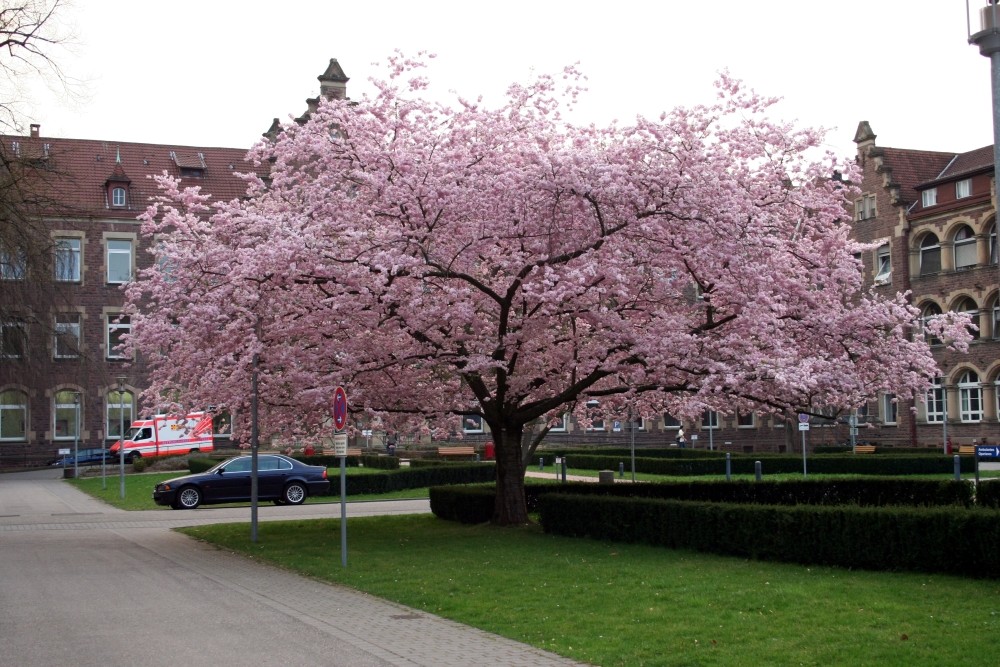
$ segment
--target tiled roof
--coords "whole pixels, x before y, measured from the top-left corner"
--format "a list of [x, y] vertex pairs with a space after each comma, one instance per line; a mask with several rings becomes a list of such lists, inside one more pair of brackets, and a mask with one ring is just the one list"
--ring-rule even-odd
[[960, 176], [987, 169], [992, 169], [994, 165], [993, 145], [989, 145], [978, 149], [957, 155], [953, 161], [940, 175], [936, 180], [952, 179]]
[[[150, 198], [159, 192], [151, 176], [166, 173], [180, 178], [182, 167], [193, 167], [201, 171], [201, 177], [182, 178], [182, 186], [197, 186], [217, 200], [230, 200], [245, 195], [245, 184], [234, 174], [255, 171], [245, 160], [246, 149], [177, 146], [106, 141], [0, 135], [4, 150], [18, 154], [45, 166], [35, 172], [44, 182], [40, 188], [32, 188], [36, 193], [43, 192], [46, 200], [51, 203], [49, 214], [87, 217], [134, 218], [145, 209]], [[108, 181], [129, 182], [129, 208], [108, 208], [106, 189]]]
[[917, 198], [916, 187], [921, 184], [938, 177], [955, 157], [955, 153], [890, 148], [886, 147], [875, 149], [882, 153], [884, 166], [892, 170], [891, 180], [900, 186], [900, 197], [905, 202], [912, 202]]

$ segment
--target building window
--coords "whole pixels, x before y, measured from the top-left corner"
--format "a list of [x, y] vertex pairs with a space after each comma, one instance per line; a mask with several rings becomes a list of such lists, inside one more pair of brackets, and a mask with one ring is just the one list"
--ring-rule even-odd
[[25, 321], [18, 319], [12, 318], [0, 322], [0, 357], [10, 359], [18, 359], [24, 357], [26, 349], [26, 344], [27, 338]]
[[680, 421], [669, 413], [663, 413], [663, 430], [674, 430], [679, 429], [681, 425]]
[[746, 413], [742, 412], [737, 412], [737, 424], [738, 428], [753, 428], [755, 425], [755, 412], [750, 412]]
[[999, 298], [994, 300], [991, 310], [992, 316], [992, 338], [996, 340], [1000, 339], [1000, 296]]
[[78, 393], [73, 391], [59, 391], [54, 398], [54, 437], [58, 440], [71, 440], [80, 436], [78, 431], [80, 407]]
[[0, 250], [0, 279], [5, 280], [23, 280], [25, 276], [26, 264], [26, 257], [23, 250]]
[[130, 333], [131, 327], [129, 317], [116, 314], [112, 314], [107, 316], [107, 335], [106, 342], [107, 358], [112, 359], [118, 359], [127, 358], [126, 354], [121, 348], [124, 342], [124, 336]]
[[107, 409], [106, 427], [105, 431], [107, 440], [118, 440], [120, 436], [120, 429], [123, 423], [127, 432], [134, 418], [133, 397], [129, 391], [121, 392], [115, 390], [109, 392], [106, 397]]
[[55, 244], [55, 280], [66, 282], [81, 282], [81, 253], [82, 243], [80, 238], [57, 238]]
[[479, 415], [463, 415], [462, 421], [463, 425], [463, 432], [467, 434], [475, 434], [484, 432], [483, 425], [483, 418]]
[[107, 283], [126, 283], [131, 279], [132, 269], [132, 242], [129, 240], [117, 239], [107, 239]]
[[983, 414], [982, 389], [979, 382], [979, 375], [972, 371], [967, 371], [961, 377], [958, 384], [960, 403], [960, 418], [962, 422], [971, 423], [977, 423], [982, 420]]
[[934, 303], [930, 303], [923, 308], [921, 316], [922, 329], [922, 333], [925, 340], [929, 345], [940, 345], [942, 341], [939, 339], [930, 335], [927, 329], [927, 325], [934, 319], [942, 314], [940, 307]]
[[967, 226], [963, 225], [958, 231], [954, 240], [954, 256], [956, 269], [968, 268], [976, 266], [977, 262], [977, 256], [976, 239], [971, 229]]
[[955, 189], [956, 199], [965, 198], [971, 196], [971, 179], [964, 179], [955, 183]]
[[995, 222], [990, 231], [989, 241], [990, 264], [998, 264], [997, 231], [996, 223]]
[[876, 269], [875, 282], [879, 284], [885, 284], [891, 282], [891, 271], [890, 248], [888, 243], [878, 248], [876, 255]]
[[563, 414], [559, 420], [554, 425], [550, 426], [549, 432], [565, 432], [568, 430], [568, 426], [569, 414]]
[[921, 240], [920, 249], [920, 274], [921, 276], [939, 273], [941, 269], [941, 251], [937, 237], [933, 234], [928, 234]]
[[855, 202], [856, 207], [855, 220], [864, 220], [876, 217], [877, 213], [876, 204], [876, 198], [874, 194], [865, 194]]
[[962, 298], [956, 305], [954, 309], [957, 312], [966, 314], [969, 318], [970, 322], [969, 331], [970, 335], [975, 339], [979, 338], [981, 329], [980, 322], [980, 312], [977, 304], [970, 298]]
[[80, 352], [81, 330], [81, 317], [79, 313], [60, 313], [55, 316], [54, 358], [77, 358]]
[[922, 207], [926, 208], [937, 204], [937, 188], [931, 188], [921, 192], [921, 199]]
[[0, 391], [0, 441], [26, 441], [27, 405], [27, 398], [24, 393], [16, 390]]
[[706, 410], [702, 415], [701, 425], [703, 429], [719, 429], [719, 414], [716, 411]]
[[894, 425], [897, 423], [898, 405], [895, 394], [888, 393], [883, 395], [882, 400], [882, 420], [884, 424], [890, 425]]
[[942, 423], [944, 419], [945, 408], [944, 391], [941, 377], [935, 377], [931, 386], [925, 394], [926, 416], [927, 423]]
[[112, 207], [124, 207], [126, 204], [126, 190], [122, 187], [114, 187], [112, 190]]
[[605, 423], [603, 418], [597, 418], [599, 415], [597, 408], [599, 407], [599, 402], [595, 400], [587, 401], [586, 407], [588, 408], [587, 415], [590, 420], [590, 425], [586, 430], [593, 431], [605, 431]]

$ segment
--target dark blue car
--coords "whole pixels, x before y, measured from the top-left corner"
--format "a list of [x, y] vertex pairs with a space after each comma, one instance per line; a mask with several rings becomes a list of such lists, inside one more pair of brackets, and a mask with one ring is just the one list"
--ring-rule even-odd
[[[226, 460], [205, 472], [167, 480], [156, 485], [153, 492], [153, 499], [157, 504], [178, 509], [193, 509], [203, 504], [246, 502], [251, 501], [251, 456], [245, 455]], [[285, 455], [258, 455], [258, 500], [271, 500], [276, 504], [298, 505], [310, 495], [326, 495], [330, 486], [325, 466], [307, 465]]]
[[[115, 461], [106, 449], [98, 448], [78, 449], [76, 460], [76, 465], [81, 466], [86, 466], [100, 464], [102, 460], [106, 461], [110, 463]], [[74, 467], [74, 455], [72, 451], [68, 455], [62, 456], [50, 461], [49, 465], [53, 466], [70, 467]]]

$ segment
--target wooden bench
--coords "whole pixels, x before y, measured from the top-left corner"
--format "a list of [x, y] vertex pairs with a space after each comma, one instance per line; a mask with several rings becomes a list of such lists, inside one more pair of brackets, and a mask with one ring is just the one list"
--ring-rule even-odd
[[475, 448], [472, 446], [442, 446], [438, 448], [438, 455], [446, 457], [451, 456], [475, 457]]
[[871, 454], [875, 453], [876, 447], [875, 445], [855, 445], [855, 453], [864, 454]]
[[972, 445], [961, 445], [958, 449], [958, 454], [963, 455], [974, 455], [976, 452], [976, 447]]

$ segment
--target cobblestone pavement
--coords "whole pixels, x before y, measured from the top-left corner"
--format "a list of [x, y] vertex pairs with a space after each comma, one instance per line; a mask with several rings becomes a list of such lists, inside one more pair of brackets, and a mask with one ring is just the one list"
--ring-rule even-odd
[[[249, 520], [249, 508], [201, 508], [192, 512], [162, 511], [129, 512], [109, 507], [62, 482], [59, 471], [0, 474], [0, 657], [0, 663], [26, 667], [71, 664], [75, 667], [210, 665], [216, 667], [277, 664], [342, 666], [423, 665], [439, 667], [485, 665], [538, 666], [579, 664], [557, 655], [343, 587], [320, 582], [197, 542], [169, 529], [177, 526]], [[293, 507], [260, 506], [259, 521], [341, 516], [339, 503]], [[429, 512], [428, 501], [348, 503], [348, 516]], [[340, 568], [339, 552], [330, 562]]]

